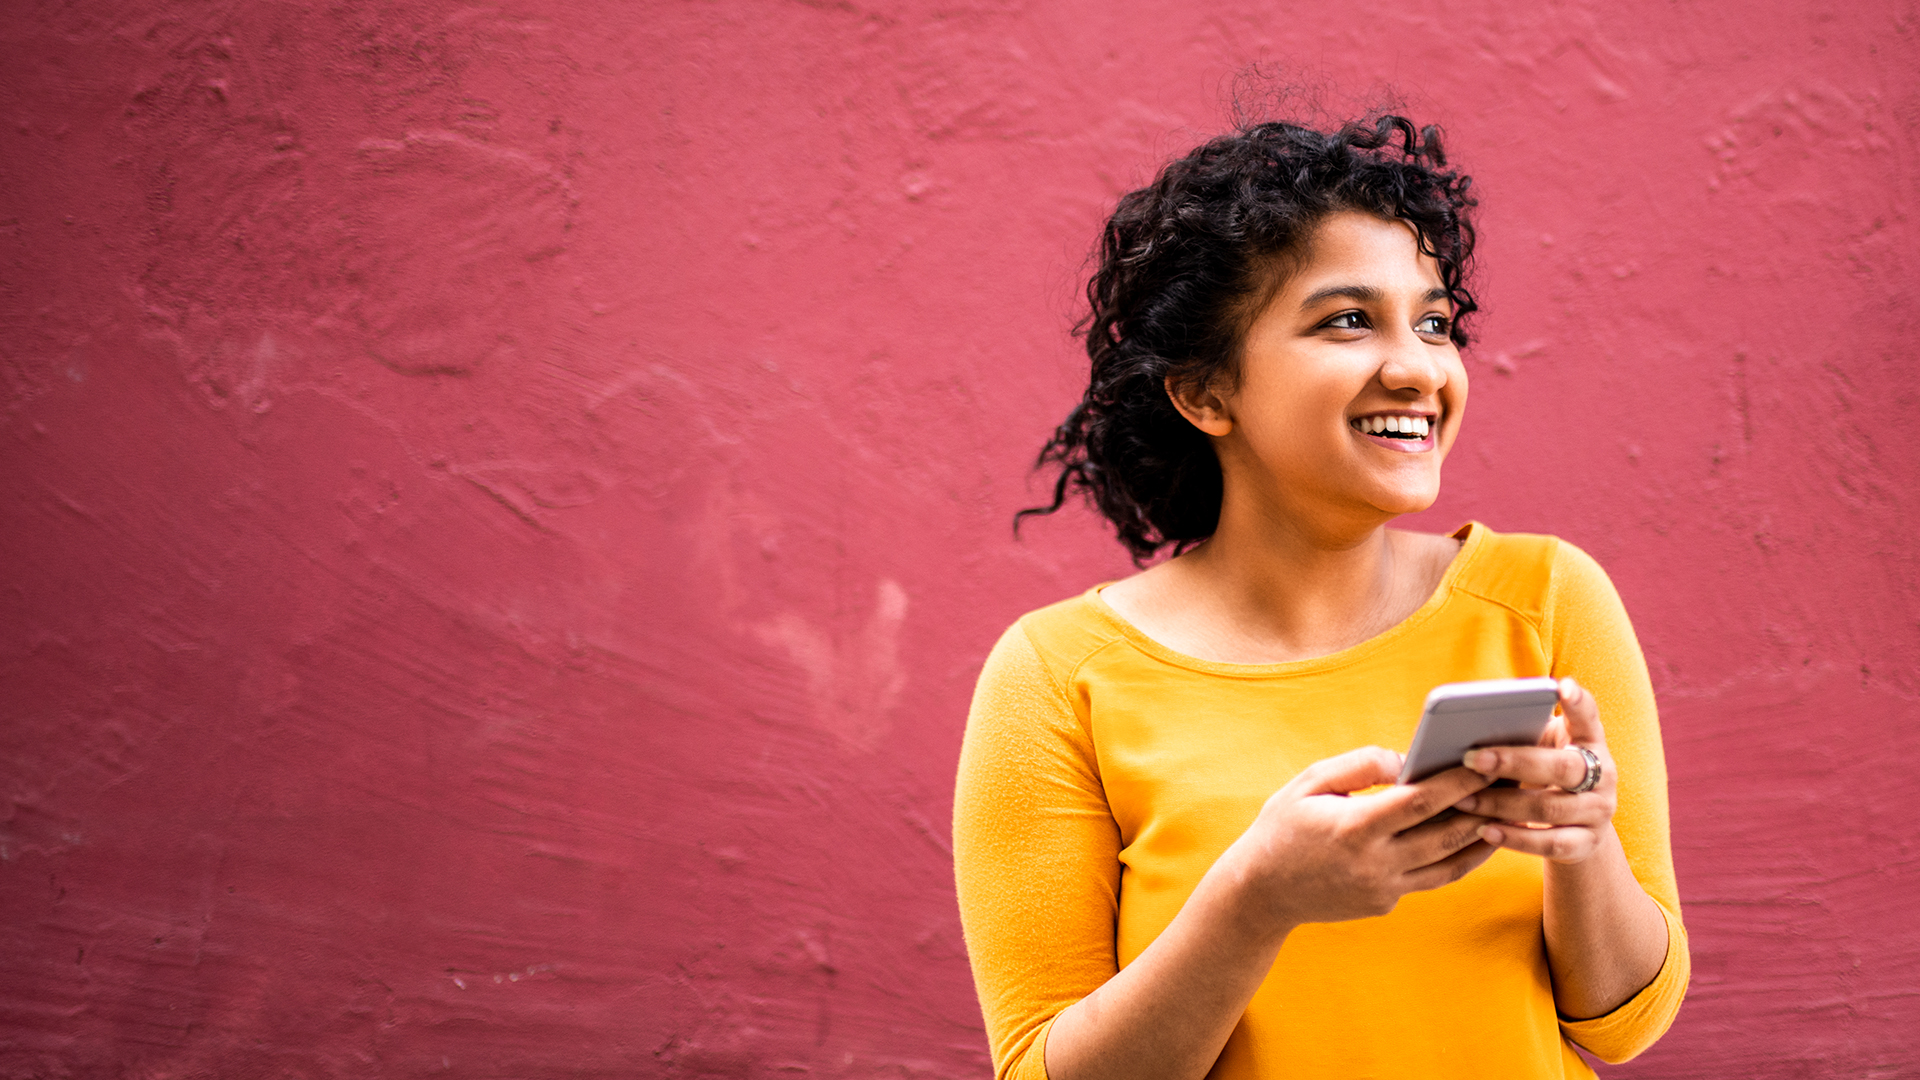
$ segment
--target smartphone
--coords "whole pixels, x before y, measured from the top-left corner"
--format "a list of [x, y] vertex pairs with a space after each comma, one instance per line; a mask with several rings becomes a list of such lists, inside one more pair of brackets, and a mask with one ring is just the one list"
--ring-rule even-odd
[[1429, 693], [1398, 783], [1414, 783], [1461, 764], [1463, 756], [1470, 749], [1489, 746], [1535, 746], [1552, 717], [1558, 698], [1557, 681], [1549, 677], [1485, 680], [1439, 685]]

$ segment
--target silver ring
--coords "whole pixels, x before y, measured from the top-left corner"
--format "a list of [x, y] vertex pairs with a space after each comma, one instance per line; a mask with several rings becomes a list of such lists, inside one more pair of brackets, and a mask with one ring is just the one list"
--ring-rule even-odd
[[1583, 757], [1586, 767], [1586, 772], [1582, 781], [1576, 786], [1566, 789], [1569, 793], [1576, 794], [1589, 792], [1596, 787], [1602, 776], [1602, 766], [1599, 758], [1585, 746], [1575, 745], [1571, 747]]

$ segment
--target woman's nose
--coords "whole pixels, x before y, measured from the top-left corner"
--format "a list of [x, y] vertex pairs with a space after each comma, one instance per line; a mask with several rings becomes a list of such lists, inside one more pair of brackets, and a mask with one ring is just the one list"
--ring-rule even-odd
[[1405, 330], [1387, 340], [1379, 374], [1380, 380], [1388, 390], [1414, 392], [1423, 394], [1435, 392], [1445, 385], [1448, 379], [1447, 368], [1441, 355], [1443, 350], [1429, 343], [1411, 330]]

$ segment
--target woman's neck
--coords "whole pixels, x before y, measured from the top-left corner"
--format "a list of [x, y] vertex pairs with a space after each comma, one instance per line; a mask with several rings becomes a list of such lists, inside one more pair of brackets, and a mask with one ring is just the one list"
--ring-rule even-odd
[[1435, 591], [1459, 545], [1453, 539], [1387, 529], [1383, 520], [1306, 528], [1296, 516], [1232, 514], [1226, 507], [1214, 537], [1194, 550], [1103, 590], [1103, 600], [1148, 636], [1181, 653], [1219, 662], [1255, 664], [1294, 661], [1327, 655], [1366, 641], [1408, 617]]

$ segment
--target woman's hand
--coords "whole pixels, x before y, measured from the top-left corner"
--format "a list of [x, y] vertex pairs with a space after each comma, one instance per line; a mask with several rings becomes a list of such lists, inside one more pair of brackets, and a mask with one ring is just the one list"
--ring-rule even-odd
[[[1553, 721], [1537, 747], [1497, 747], [1469, 751], [1462, 760], [1467, 768], [1491, 780], [1513, 780], [1522, 787], [1492, 787], [1470, 794], [1453, 804], [1461, 811], [1493, 820], [1481, 826], [1479, 837], [1491, 845], [1537, 855], [1565, 864], [1581, 863], [1600, 851], [1616, 808], [1617, 777], [1593, 695], [1569, 678], [1559, 681], [1561, 716]], [[1573, 794], [1587, 776], [1587, 760], [1574, 747], [1584, 747], [1601, 762], [1599, 783], [1588, 792]]]
[[1254, 823], [1221, 859], [1238, 871], [1243, 885], [1240, 898], [1258, 922], [1284, 931], [1302, 923], [1339, 921], [1387, 914], [1405, 893], [1435, 888], [1458, 879], [1490, 857], [1493, 849], [1477, 836], [1486, 819], [1464, 814], [1433, 822], [1432, 817], [1488, 786], [1487, 777], [1465, 768], [1455, 768], [1418, 783], [1355, 796], [1347, 793], [1394, 781], [1402, 762], [1399, 754], [1375, 746], [1351, 751], [1309, 766], [1267, 800]]
[[1134, 961], [1055, 1019], [1044, 1050], [1048, 1075], [1062, 1078], [1201, 1077], [1212, 1068], [1252, 996], [1266, 978], [1287, 935], [1301, 923], [1338, 921], [1387, 914], [1404, 894], [1457, 881], [1494, 851], [1475, 834], [1486, 819], [1461, 814], [1440, 822], [1429, 819], [1490, 782], [1467, 768], [1454, 768], [1422, 782], [1361, 794], [1348, 793], [1393, 783], [1402, 764], [1399, 754], [1376, 747], [1356, 750], [1312, 764], [1266, 800], [1257, 818], [1204, 875], [1176, 918]]
[[[1465, 754], [1466, 765], [1486, 778], [1518, 781], [1523, 787], [1490, 787], [1462, 798], [1454, 805], [1466, 812], [1494, 820], [1479, 827], [1485, 843], [1546, 857], [1543, 927], [1557, 1006], [1562, 1015], [1578, 1019], [1604, 1015], [1655, 979], [1666, 956], [1667, 932], [1664, 916], [1636, 880], [1612, 824], [1618, 780], [1593, 695], [1571, 679], [1560, 680], [1561, 717], [1551, 724], [1539, 747], [1481, 749]], [[1586, 760], [1574, 747], [1583, 746], [1600, 761], [1602, 775], [1592, 791], [1574, 794], [1587, 775]]]

